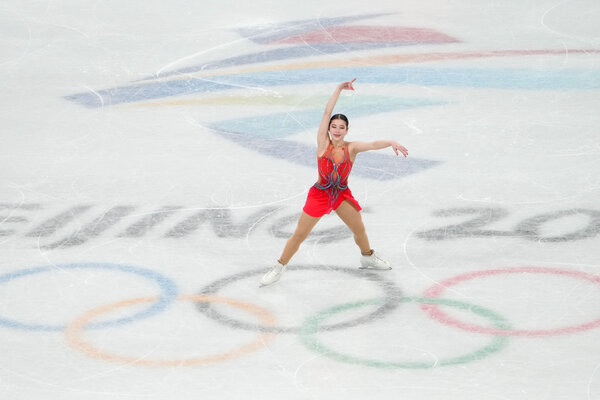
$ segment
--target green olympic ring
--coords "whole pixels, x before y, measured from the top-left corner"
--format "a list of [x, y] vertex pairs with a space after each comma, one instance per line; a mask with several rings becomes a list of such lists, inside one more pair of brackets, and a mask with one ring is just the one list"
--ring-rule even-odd
[[[320, 343], [315, 336], [322, 322], [335, 314], [356, 308], [376, 305], [380, 305], [386, 300], [380, 299], [371, 299], [362, 301], [341, 304], [322, 311], [306, 320], [300, 332], [300, 339], [306, 347], [324, 356], [341, 362], [385, 369], [424, 369], [461, 364], [482, 359], [504, 348], [508, 342], [508, 336], [495, 336], [491, 343], [479, 349], [469, 353], [446, 359], [439, 359], [435, 363], [419, 362], [387, 362], [347, 355], [331, 349]], [[486, 308], [454, 300], [435, 298], [403, 297], [400, 302], [413, 302], [429, 304], [440, 304], [471, 312], [488, 319], [499, 329], [510, 329], [509, 325], [505, 318]]]

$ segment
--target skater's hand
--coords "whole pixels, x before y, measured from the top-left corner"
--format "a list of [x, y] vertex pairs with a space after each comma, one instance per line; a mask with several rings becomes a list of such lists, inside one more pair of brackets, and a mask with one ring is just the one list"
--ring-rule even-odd
[[392, 148], [398, 157], [400, 151], [406, 158], [408, 154], [408, 150], [403, 146], [396, 142], [393, 142], [392, 144]]
[[353, 85], [353, 84], [356, 80], [356, 78], [355, 78], [350, 81], [344, 82], [342, 83], [338, 86], [340, 90], [354, 90]]

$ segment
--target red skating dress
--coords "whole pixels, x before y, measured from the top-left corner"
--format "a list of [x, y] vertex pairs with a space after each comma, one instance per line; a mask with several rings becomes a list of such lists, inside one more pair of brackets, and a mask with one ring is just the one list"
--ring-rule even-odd
[[363, 210], [354, 198], [348, 186], [348, 178], [353, 165], [351, 161], [347, 147], [343, 145], [343, 157], [332, 155], [333, 151], [333, 146], [331, 143], [324, 154], [317, 159], [318, 169], [318, 180], [309, 191], [303, 211], [313, 217], [320, 217], [338, 208], [345, 199], [359, 211]]

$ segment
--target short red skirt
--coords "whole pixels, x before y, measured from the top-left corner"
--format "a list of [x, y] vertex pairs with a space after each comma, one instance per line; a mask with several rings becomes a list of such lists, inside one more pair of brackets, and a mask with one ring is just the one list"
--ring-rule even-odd
[[335, 202], [331, 204], [329, 196], [326, 190], [315, 188], [317, 187], [312, 186], [308, 193], [307, 199], [303, 209], [305, 213], [313, 217], [321, 217], [326, 214], [329, 214], [332, 210], [336, 210], [344, 200], [348, 200], [353, 207], [358, 211], [362, 210], [359, 204], [354, 198], [349, 188], [340, 192]]

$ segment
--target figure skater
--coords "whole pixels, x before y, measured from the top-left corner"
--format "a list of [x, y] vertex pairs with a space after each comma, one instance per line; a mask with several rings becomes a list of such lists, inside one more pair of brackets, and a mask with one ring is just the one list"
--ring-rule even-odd
[[370, 246], [369, 240], [360, 214], [361, 208], [348, 187], [348, 178], [357, 154], [367, 151], [392, 147], [397, 156], [401, 153], [406, 157], [408, 153], [407, 149], [393, 140], [380, 140], [371, 142], [345, 141], [349, 126], [348, 118], [342, 114], [331, 115], [341, 92], [345, 90], [354, 90], [353, 84], [356, 79], [339, 84], [331, 96], [326, 106], [317, 134], [317, 150], [318, 180], [310, 189], [295, 231], [287, 242], [281, 255], [276, 265], [261, 278], [261, 286], [269, 285], [278, 281], [285, 270], [288, 263], [322, 216], [334, 210], [343, 222], [347, 225], [354, 235], [354, 239], [361, 251], [360, 264], [363, 269], [387, 270], [391, 269], [389, 262], [379, 257]]

